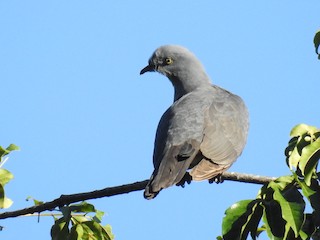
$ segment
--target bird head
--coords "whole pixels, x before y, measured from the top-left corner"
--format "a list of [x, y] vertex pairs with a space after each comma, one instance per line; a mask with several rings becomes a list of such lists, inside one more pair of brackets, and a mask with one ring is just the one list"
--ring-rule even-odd
[[157, 48], [150, 58], [146, 67], [141, 70], [140, 74], [144, 74], [145, 72], [149, 72], [156, 71], [170, 78], [172, 76], [177, 76], [181, 72], [185, 71], [186, 72], [193, 68], [202, 67], [200, 63], [192, 53], [187, 49], [183, 47], [176, 45], [167, 45]]
[[202, 65], [195, 55], [187, 49], [181, 46], [175, 45], [164, 45], [155, 50], [148, 62], [148, 65], [141, 70], [140, 74], [156, 71], [164, 75], [170, 79], [175, 88], [175, 99], [179, 98], [183, 95], [197, 88], [202, 85], [207, 85], [211, 83]]

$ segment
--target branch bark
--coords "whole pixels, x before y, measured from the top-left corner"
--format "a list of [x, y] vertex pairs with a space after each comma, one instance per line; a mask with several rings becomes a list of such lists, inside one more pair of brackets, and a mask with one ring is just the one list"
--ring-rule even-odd
[[[73, 203], [86, 200], [113, 196], [142, 190], [147, 186], [148, 180], [143, 181], [135, 182], [136, 183], [127, 184], [119, 186], [104, 188], [104, 189], [81, 193], [65, 195], [61, 195], [60, 197], [49, 202], [23, 209], [9, 212], [5, 212], [0, 214], [0, 219], [10, 218], [30, 214], [36, 213], [40, 213], [44, 211], [52, 211], [59, 207]], [[239, 173], [231, 172], [227, 172], [222, 174], [222, 180], [225, 180], [241, 182], [259, 184], [265, 184], [276, 179], [277, 178], [256, 175]]]

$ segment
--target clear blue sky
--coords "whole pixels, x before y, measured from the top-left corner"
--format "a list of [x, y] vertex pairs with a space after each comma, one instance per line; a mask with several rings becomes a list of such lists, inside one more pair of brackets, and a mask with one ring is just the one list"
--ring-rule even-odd
[[[13, 143], [21, 147], [21, 151], [12, 154], [6, 166], [16, 177], [6, 187], [7, 194], [14, 202], [11, 211], [32, 205], [24, 199], [30, 195], [42, 201], [49, 201], [61, 195], [93, 190], [148, 179], [152, 171], [152, 155], [155, 130], [160, 116], [173, 101], [173, 89], [169, 81], [159, 74], [151, 73], [140, 76], [139, 72], [155, 49], [161, 45], [170, 43], [183, 45], [195, 53], [204, 65], [213, 82], [241, 96], [249, 107], [251, 126], [247, 145], [240, 159], [232, 166], [231, 171], [273, 176], [289, 174], [283, 153], [288, 141], [291, 128], [298, 123], [306, 123], [320, 127], [319, 108], [320, 62], [314, 52], [313, 36], [320, 27], [319, 14], [320, 4], [319, 0], [301, 1], [167, 1], [18, 1], [0, 1], [0, 34], [1, 132], [0, 145], [4, 146]], [[147, 202], [139, 192], [91, 201], [97, 208], [106, 212], [103, 222], [111, 224], [117, 240], [130, 239], [150, 240], [177, 239], [191, 240], [198, 239], [213, 239], [221, 233], [221, 221], [225, 210], [236, 201], [255, 197], [260, 186], [248, 184], [226, 182], [220, 185], [209, 185], [206, 181], [192, 184], [184, 188], [172, 187], [161, 192], [156, 199]], [[0, 238], [8, 240], [25, 239], [41, 240], [50, 238], [51, 217], [42, 217], [39, 224], [36, 217], [23, 217], [0, 222], [5, 228], [0, 234]]]

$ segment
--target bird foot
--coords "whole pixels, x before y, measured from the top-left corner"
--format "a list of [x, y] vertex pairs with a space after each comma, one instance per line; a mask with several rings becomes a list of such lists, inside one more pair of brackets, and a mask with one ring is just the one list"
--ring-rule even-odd
[[190, 184], [192, 180], [192, 176], [187, 172], [186, 173], [183, 177], [176, 185], [176, 186], [180, 186], [184, 188], [185, 187], [185, 183], [186, 183]]
[[225, 182], [224, 181], [222, 174], [219, 174], [217, 175], [207, 181], [211, 184], [214, 182], [218, 184], [221, 183]]

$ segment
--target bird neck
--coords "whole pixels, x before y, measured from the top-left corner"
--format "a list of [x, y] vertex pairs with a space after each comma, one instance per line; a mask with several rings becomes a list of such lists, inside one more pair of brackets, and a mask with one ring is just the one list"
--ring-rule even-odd
[[[170, 76], [169, 78], [172, 83], [174, 87], [174, 102], [181, 98], [183, 96], [201, 87], [206, 87], [211, 85], [209, 77], [207, 76], [205, 72], [201, 73], [203, 74], [197, 74], [197, 76], [194, 76], [190, 74], [175, 76]], [[180, 80], [183, 79], [183, 81]]]

